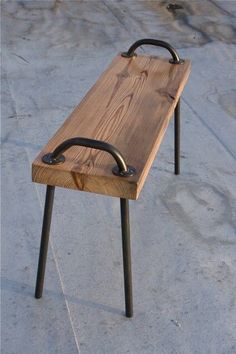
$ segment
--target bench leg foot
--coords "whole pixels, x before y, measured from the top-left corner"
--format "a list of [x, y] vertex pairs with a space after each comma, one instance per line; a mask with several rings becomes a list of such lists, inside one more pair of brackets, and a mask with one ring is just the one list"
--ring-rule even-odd
[[180, 98], [176, 106], [174, 114], [174, 131], [175, 139], [174, 137], [175, 151], [175, 173], [176, 175], [180, 174]]
[[42, 231], [39, 257], [38, 266], [36, 285], [35, 292], [35, 298], [41, 298], [43, 290], [44, 279], [46, 264], [49, 237], [51, 221], [53, 205], [55, 187], [53, 186], [47, 186], [44, 213]]
[[129, 212], [129, 203], [128, 199], [126, 199], [120, 198], [121, 217], [122, 239], [123, 258], [124, 278], [125, 301], [126, 311], [126, 317], [132, 317], [133, 315], [133, 308], [132, 285], [132, 279], [131, 260], [131, 256], [130, 235]]

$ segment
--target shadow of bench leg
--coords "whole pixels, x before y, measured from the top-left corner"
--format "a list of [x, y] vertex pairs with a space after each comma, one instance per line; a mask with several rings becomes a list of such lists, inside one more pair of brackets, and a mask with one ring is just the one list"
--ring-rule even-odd
[[52, 213], [54, 196], [55, 187], [53, 186], [47, 186], [44, 213], [42, 231], [39, 257], [38, 266], [36, 285], [35, 292], [35, 298], [41, 298], [43, 290], [44, 279], [46, 264], [48, 245], [50, 229]]
[[120, 198], [121, 216], [122, 239], [123, 258], [124, 278], [125, 301], [126, 309], [126, 317], [132, 317], [133, 315], [133, 310], [132, 287], [132, 279], [131, 260], [131, 256], [130, 235], [129, 212], [129, 203], [128, 199], [124, 199]]
[[176, 175], [180, 174], [180, 98], [176, 106], [174, 114], [174, 131], [175, 139], [174, 137], [175, 153], [175, 173]]

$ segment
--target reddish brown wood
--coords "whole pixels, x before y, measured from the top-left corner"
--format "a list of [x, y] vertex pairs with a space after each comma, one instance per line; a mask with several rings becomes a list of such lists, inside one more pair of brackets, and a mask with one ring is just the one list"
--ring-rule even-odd
[[[168, 59], [163, 59], [152, 56], [139, 56], [127, 59], [117, 55], [110, 65], [65, 122], [39, 154], [33, 163], [32, 170], [32, 178], [34, 182], [125, 198], [132, 199], [137, 199], [142, 188], [152, 163], [158, 150], [171, 117], [188, 78], [190, 71], [190, 63], [187, 59], [183, 65], [170, 64]], [[116, 161], [107, 153], [81, 147], [73, 147], [65, 152], [66, 161], [62, 164], [53, 166], [44, 164], [41, 159], [44, 154], [51, 152], [64, 140], [77, 136], [106, 141], [112, 144], [120, 150], [128, 164], [134, 166], [138, 172], [135, 176], [126, 178], [114, 176], [111, 171]]]

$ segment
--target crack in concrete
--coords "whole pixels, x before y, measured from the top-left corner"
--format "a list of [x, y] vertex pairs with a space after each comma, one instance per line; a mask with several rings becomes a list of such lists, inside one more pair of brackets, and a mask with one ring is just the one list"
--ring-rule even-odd
[[19, 58], [25, 62], [25, 63], [29, 64], [31, 63], [22, 56], [15, 53], [13, 53], [11, 54]]
[[[76, 347], [77, 347], [78, 353], [80, 353], [79, 344], [73, 322], [69, 305], [67, 298], [66, 300], [65, 290], [61, 274], [59, 267], [59, 264], [57, 260], [56, 253], [52, 242], [49, 238], [49, 242], [51, 249], [53, 257], [56, 267], [59, 278], [60, 283], [62, 291], [63, 296], [68, 314], [69, 321], [71, 325], [72, 331], [74, 336]], [[40, 207], [43, 212], [43, 206], [40, 197], [37, 187], [35, 187], [36, 193], [40, 206]]]
[[[53, 244], [51, 240], [49, 240], [50, 245], [58, 274], [61, 287], [64, 299], [68, 314], [69, 322], [71, 325], [72, 331], [74, 336], [75, 342], [78, 352], [79, 354], [80, 352], [79, 345], [74, 326], [68, 302], [66, 299], [62, 277], [59, 269], [59, 265], [56, 256]], [[18, 127], [19, 130], [22, 137], [24, 136], [22, 129], [21, 129], [19, 120], [17, 112], [16, 103], [12, 90], [10, 88], [10, 84], [9, 84], [7, 72], [5, 72], [5, 79], [7, 84], [8, 90], [12, 104], [13, 115], [15, 116]], [[40, 196], [36, 185], [34, 184], [37, 197], [38, 198], [41, 209], [43, 210], [43, 206], [41, 202]], [[29, 163], [31, 166], [31, 160], [29, 155], [28, 150], [26, 147], [22, 147], [24, 150], [26, 154]]]
[[234, 18], [236, 17], [231, 13], [220, 6], [216, 1], [212, 0], [207, 0], [211, 3], [217, 8], [224, 13], [224, 14]]

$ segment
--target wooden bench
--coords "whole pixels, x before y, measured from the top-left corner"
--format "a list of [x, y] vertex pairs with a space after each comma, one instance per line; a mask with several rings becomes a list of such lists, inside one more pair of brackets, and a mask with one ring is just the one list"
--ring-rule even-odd
[[[118, 54], [98, 80], [33, 162], [32, 169], [32, 178], [34, 182], [43, 183], [47, 186], [38, 269], [35, 294], [36, 299], [42, 295], [52, 210], [55, 186], [102, 194], [120, 198], [121, 214], [124, 277], [126, 317], [132, 317], [133, 313], [129, 211], [128, 200], [138, 198], [173, 113], [175, 117], [175, 174], [179, 174], [180, 130], [180, 97], [190, 72], [190, 61], [180, 59], [175, 49], [165, 42], [152, 39], [143, 39], [134, 43], [127, 52]], [[136, 55], [135, 51], [139, 46], [145, 44], [154, 45], [166, 48], [171, 54], [171, 60], [149, 55]]]

